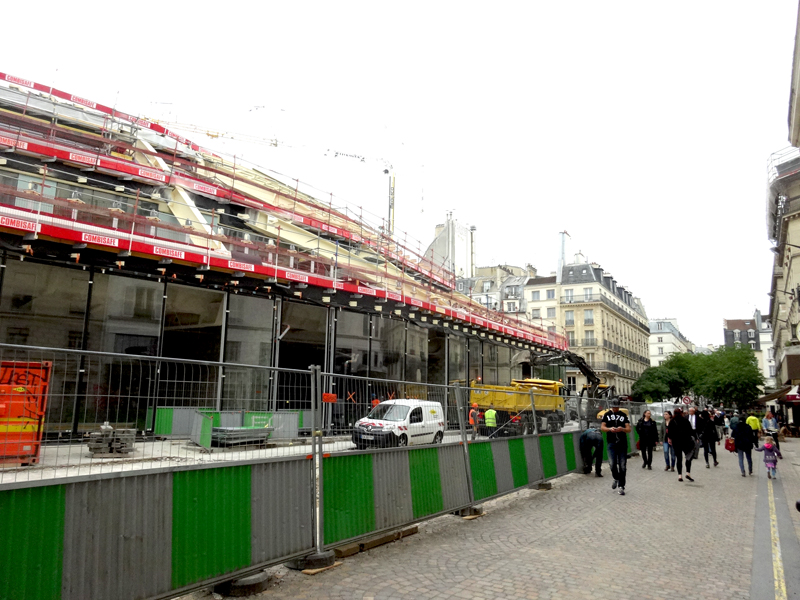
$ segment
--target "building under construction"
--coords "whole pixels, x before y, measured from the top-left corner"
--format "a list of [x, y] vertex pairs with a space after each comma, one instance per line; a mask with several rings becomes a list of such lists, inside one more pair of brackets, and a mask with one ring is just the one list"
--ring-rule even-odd
[[[495, 374], [519, 375], [532, 353], [566, 348], [565, 337], [486, 308], [455, 290], [455, 278], [435, 256], [423, 256], [404, 246], [378, 226], [366, 224], [348, 210], [304, 194], [260, 169], [212, 152], [157, 123], [139, 118], [78, 96], [0, 72], [0, 319], [0, 343], [290, 368], [319, 365], [328, 372], [428, 383], [482, 378], [487, 383], [509, 383]], [[79, 421], [65, 409], [60, 420]]]

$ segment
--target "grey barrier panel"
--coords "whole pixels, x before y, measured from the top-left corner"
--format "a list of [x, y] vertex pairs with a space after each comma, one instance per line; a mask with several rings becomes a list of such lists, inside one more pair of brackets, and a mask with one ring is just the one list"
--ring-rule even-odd
[[[193, 410], [194, 414], [192, 420], [192, 426], [190, 436], [191, 441], [199, 446], [210, 448], [210, 446], [204, 446], [202, 439], [202, 434], [203, 424], [206, 420], [214, 422], [212, 416]], [[210, 445], [210, 438], [209, 443]]]
[[408, 455], [411, 450], [406, 451], [377, 453], [373, 455], [373, 468], [375, 515], [375, 525], [378, 530], [404, 524], [413, 520], [413, 506], [411, 493], [410, 472]]
[[510, 453], [507, 439], [501, 439], [492, 441], [492, 453], [498, 494], [502, 494], [514, 490], [513, 478], [510, 460]]
[[583, 432], [577, 431], [579, 432], [573, 432], [573, 436], [574, 453], [576, 461], [576, 467], [578, 472], [582, 473], [585, 465], [584, 464], [582, 455], [580, 451], [580, 437]]
[[543, 469], [540, 452], [539, 441], [538, 436], [528, 436], [523, 439], [527, 463], [529, 484], [543, 480]]
[[568, 469], [566, 459], [564, 443], [564, 434], [552, 434], [555, 459], [557, 470], [557, 476], [559, 476], [567, 473]]
[[314, 547], [313, 524], [314, 499], [313, 482], [313, 460], [302, 458], [253, 465], [251, 472], [251, 559], [253, 564], [270, 561], [307, 550], [311, 552]]
[[296, 412], [274, 412], [271, 423], [274, 430], [270, 437], [279, 439], [286, 438], [296, 438], [298, 435], [298, 430], [299, 414]]
[[243, 411], [220, 411], [220, 427], [243, 427]]
[[194, 415], [201, 407], [191, 407], [189, 408], [177, 407], [172, 409], [173, 413], [172, 428], [171, 435], [178, 436], [189, 437], [192, 433], [192, 429], [194, 421]]
[[454, 444], [439, 447], [438, 452], [440, 475], [444, 509], [448, 510], [463, 507], [470, 503], [469, 485], [464, 464], [465, 456], [462, 446]]
[[66, 490], [62, 593], [62, 600], [119, 600], [148, 598], [171, 589], [172, 489], [173, 476], [170, 472], [150, 475], [95, 480], [67, 485]]

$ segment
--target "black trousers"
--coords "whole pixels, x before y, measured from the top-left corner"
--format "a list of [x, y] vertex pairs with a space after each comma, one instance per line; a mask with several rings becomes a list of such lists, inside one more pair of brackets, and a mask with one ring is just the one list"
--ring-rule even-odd
[[652, 465], [653, 451], [654, 447], [651, 445], [642, 445], [640, 442], [640, 449], [642, 456], [644, 466], [648, 467]]
[[703, 442], [704, 454], [705, 462], [709, 465], [709, 453], [712, 455], [715, 463], [717, 462], [716, 443], [715, 441]]
[[603, 453], [602, 449], [603, 445], [603, 439], [601, 434], [596, 436], [590, 436], [582, 435], [580, 439], [580, 449], [584, 465], [584, 473], [589, 473], [592, 469], [593, 460], [595, 464], [595, 472], [600, 474], [602, 465]]
[[676, 464], [679, 475], [682, 475], [682, 460], [685, 455], [685, 461], [686, 471], [689, 475], [691, 471], [691, 465], [693, 458], [693, 450], [688, 450], [690, 451], [684, 453], [683, 449], [675, 446], [674, 450], [676, 458]]

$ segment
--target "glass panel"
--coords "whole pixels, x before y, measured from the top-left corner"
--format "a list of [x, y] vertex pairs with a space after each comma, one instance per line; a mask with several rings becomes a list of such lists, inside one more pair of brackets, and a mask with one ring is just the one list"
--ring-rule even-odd
[[427, 382], [427, 354], [428, 350], [427, 329], [409, 322], [407, 333], [407, 346], [405, 378], [407, 381], [420, 382]]
[[405, 336], [405, 321], [393, 319], [383, 316], [372, 316], [373, 337], [371, 347], [370, 370], [371, 377], [394, 380], [402, 380], [404, 376]]
[[[277, 331], [283, 336], [279, 343], [279, 366], [283, 368], [306, 370], [312, 365], [324, 366], [328, 308], [291, 302], [283, 302], [281, 324]], [[301, 377], [295, 374], [282, 374], [279, 379], [278, 394], [275, 407], [282, 409], [310, 409], [310, 389], [308, 385], [309, 377]]]
[[467, 339], [454, 335], [448, 336], [449, 350], [449, 357], [448, 382], [451, 384], [456, 381], [462, 382], [462, 384], [466, 384], [467, 364], [466, 365], [467, 353]]
[[[52, 266], [19, 260], [9, 257], [5, 271], [0, 308], [0, 341], [10, 344], [64, 348], [80, 348], [83, 332], [83, 322], [88, 290], [89, 272], [83, 270]], [[72, 430], [73, 408], [79, 389], [77, 376], [80, 359], [76, 356], [68, 357], [59, 354], [51, 374], [45, 428], [47, 432]], [[85, 388], [85, 382], [80, 388]]]
[[223, 301], [224, 293], [210, 290], [170, 284], [167, 288], [166, 308], [162, 356], [198, 360], [219, 361], [222, 329]]
[[88, 345], [88, 350], [137, 355], [157, 356], [158, 340], [161, 319], [162, 301], [164, 285], [157, 282], [110, 275], [95, 274], [90, 315]]
[[497, 346], [488, 342], [484, 342], [483, 345], [484, 383], [491, 385], [497, 385], [498, 383], [497, 361], [498, 355], [497, 350]]
[[511, 370], [510, 366], [511, 354], [511, 349], [506, 346], [500, 346], [498, 349], [498, 385], [509, 385], [511, 380]]
[[432, 329], [428, 331], [428, 383], [442, 384], [446, 384], [446, 336], [444, 332]]
[[[272, 358], [274, 300], [230, 294], [228, 304], [229, 309], [225, 347], [225, 362], [253, 365], [270, 366]], [[223, 391], [222, 408], [226, 410], [268, 410], [273, 371], [226, 366]]]
[[481, 344], [480, 340], [472, 338], [469, 341], [469, 380], [482, 381], [482, 367]]
[[342, 310], [338, 314], [337, 318], [334, 363], [334, 373], [347, 375], [368, 376], [369, 346], [369, 315]]
[[84, 314], [87, 300], [89, 273], [82, 270], [38, 264], [28, 261], [22, 262], [9, 257], [6, 268], [0, 305], [0, 338], [4, 343], [62, 348], [80, 348], [82, 338]]

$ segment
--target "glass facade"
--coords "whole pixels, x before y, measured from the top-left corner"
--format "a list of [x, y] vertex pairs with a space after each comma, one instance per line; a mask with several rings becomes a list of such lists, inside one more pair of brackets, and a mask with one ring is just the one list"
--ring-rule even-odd
[[[64, 431], [76, 416], [87, 427], [109, 419], [142, 429], [148, 408], [144, 403], [154, 389], [173, 406], [197, 406], [255, 410], [303, 408], [308, 398], [308, 378], [293, 373], [276, 378], [272, 371], [258, 371], [235, 365], [273, 366], [306, 371], [310, 365], [320, 365], [338, 374], [435, 384], [481, 380], [486, 384], [505, 385], [522, 374], [521, 367], [513, 364], [514, 348], [389, 315], [364, 313], [294, 301], [258, 297], [162, 281], [155, 277], [131, 277], [85, 268], [51, 264], [8, 256], [0, 290], [0, 341], [11, 344], [86, 350], [132, 356], [130, 361], [100, 357], [86, 358], [82, 367], [94, 387], [90, 389], [79, 379], [52, 380], [51, 408], [58, 414]], [[135, 360], [137, 356], [165, 357], [209, 363], [229, 363], [223, 368], [208, 364], [162, 362], [158, 372]], [[114, 397], [142, 397], [140, 405], [116, 407]]]

